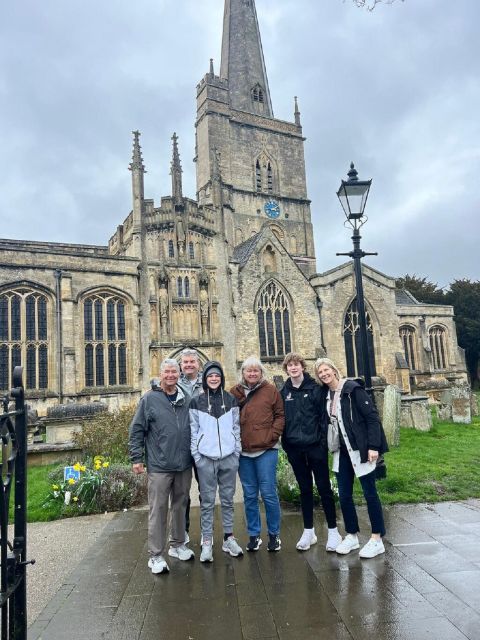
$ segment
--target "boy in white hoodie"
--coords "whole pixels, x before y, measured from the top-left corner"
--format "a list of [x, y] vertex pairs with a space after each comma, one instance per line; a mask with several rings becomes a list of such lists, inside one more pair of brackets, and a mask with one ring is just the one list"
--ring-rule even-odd
[[213, 361], [206, 363], [203, 372], [202, 382], [205, 393], [193, 399], [190, 405], [191, 452], [196, 464], [199, 480], [201, 499], [201, 518], [202, 540], [201, 562], [213, 562], [213, 523], [216, 492], [218, 486], [221, 507], [224, 536], [222, 550], [234, 557], [244, 554], [233, 535], [234, 497], [241, 445], [240, 434], [239, 409], [235, 398], [224, 389], [225, 382], [222, 368], [219, 362]]

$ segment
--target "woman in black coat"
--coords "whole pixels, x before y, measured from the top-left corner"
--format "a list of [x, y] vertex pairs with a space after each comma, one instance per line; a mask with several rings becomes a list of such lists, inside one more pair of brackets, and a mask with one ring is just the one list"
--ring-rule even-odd
[[330, 422], [338, 426], [339, 436], [338, 448], [333, 452], [333, 469], [336, 473], [341, 507], [347, 535], [335, 550], [340, 554], [347, 554], [360, 546], [358, 538], [359, 526], [353, 498], [353, 484], [355, 477], [359, 478], [367, 505], [372, 531], [370, 539], [360, 552], [360, 558], [372, 558], [385, 552], [382, 538], [385, 534], [385, 528], [382, 507], [376, 488], [376, 463], [379, 456], [388, 450], [384, 432], [375, 406], [371, 398], [364, 389], [362, 381], [342, 378], [336, 365], [327, 358], [319, 358], [315, 364], [315, 372], [320, 383], [328, 388], [326, 407]]

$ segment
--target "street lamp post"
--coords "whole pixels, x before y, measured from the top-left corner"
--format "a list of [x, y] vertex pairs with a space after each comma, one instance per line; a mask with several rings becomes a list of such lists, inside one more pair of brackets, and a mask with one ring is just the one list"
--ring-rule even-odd
[[358, 174], [352, 161], [348, 175], [348, 181], [342, 180], [337, 194], [345, 214], [347, 223], [352, 227], [353, 231], [352, 239], [353, 243], [353, 251], [346, 253], [337, 253], [336, 256], [348, 256], [353, 259], [354, 265], [358, 316], [360, 336], [360, 350], [366, 389], [368, 393], [372, 392], [371, 370], [368, 343], [367, 328], [363, 287], [361, 259], [366, 256], [379, 254], [364, 252], [360, 247], [360, 229], [367, 220], [364, 212], [372, 180], [362, 181], [358, 179]]

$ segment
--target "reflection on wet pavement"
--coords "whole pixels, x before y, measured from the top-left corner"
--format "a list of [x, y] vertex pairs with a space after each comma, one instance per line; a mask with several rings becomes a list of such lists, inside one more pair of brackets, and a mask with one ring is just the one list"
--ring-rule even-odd
[[[29, 630], [30, 640], [64, 640], [67, 629], [75, 629], [76, 640], [100, 638], [114, 640], [317, 640], [321, 639], [436, 640], [480, 640], [480, 547], [477, 543], [480, 532], [480, 500], [432, 505], [402, 505], [386, 509], [386, 554], [370, 560], [360, 560], [357, 551], [343, 557], [325, 551], [326, 530], [321, 513], [316, 514], [317, 544], [304, 554], [296, 551], [295, 544], [303, 528], [300, 513], [285, 511], [282, 523], [282, 552], [268, 553], [264, 544], [258, 552], [234, 559], [221, 552], [220, 532], [214, 542], [214, 564], [200, 564], [198, 508], [192, 515], [191, 547], [197, 553], [194, 562], [184, 563], [170, 558], [170, 574], [153, 576], [147, 568], [146, 545], [147, 512], [142, 511], [119, 514], [107, 527], [99, 542]], [[237, 504], [235, 530], [241, 544], [246, 542], [242, 506]], [[361, 509], [362, 540], [368, 539], [368, 519]], [[221, 522], [216, 512], [216, 531], [221, 532]]]

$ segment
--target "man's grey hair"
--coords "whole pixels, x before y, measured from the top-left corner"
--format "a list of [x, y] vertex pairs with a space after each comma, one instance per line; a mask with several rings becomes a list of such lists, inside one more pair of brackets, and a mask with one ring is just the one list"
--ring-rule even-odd
[[198, 353], [195, 349], [188, 348], [184, 348], [180, 353], [180, 359], [184, 356], [195, 357], [200, 364], [200, 357]]
[[180, 368], [179, 364], [176, 359], [170, 358], [166, 358], [161, 362], [160, 367], [160, 372], [161, 372], [167, 367], [175, 367], [179, 374], [180, 372]]
[[240, 383], [245, 384], [246, 382], [244, 376], [245, 369], [250, 368], [256, 368], [260, 369], [261, 373], [261, 381], [267, 377], [267, 371], [260, 359], [255, 356], [250, 356], [244, 360], [241, 366], [240, 379]]

